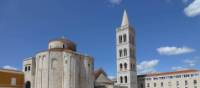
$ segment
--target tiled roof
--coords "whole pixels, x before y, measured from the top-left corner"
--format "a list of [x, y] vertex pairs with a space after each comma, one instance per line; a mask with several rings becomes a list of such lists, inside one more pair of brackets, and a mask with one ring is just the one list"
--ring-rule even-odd
[[182, 74], [190, 73], [195, 72], [200, 72], [197, 70], [191, 69], [189, 70], [183, 70], [171, 72], [166, 72], [158, 73], [146, 74], [142, 75], [138, 75], [138, 77], [147, 77], [156, 76], [169, 75]]
[[76, 46], [76, 44], [70, 40], [69, 40], [65, 38], [56, 38], [58, 39], [53, 39], [49, 40], [49, 43], [53, 41], [60, 41], [66, 43], [72, 44]]
[[25, 74], [21, 71], [16, 70], [4, 69], [0, 68], [0, 72], [12, 73], [23, 74]]
[[99, 77], [101, 73], [105, 75], [106, 77], [107, 75], [102, 68], [99, 69], [95, 70], [94, 72], [95, 80]]

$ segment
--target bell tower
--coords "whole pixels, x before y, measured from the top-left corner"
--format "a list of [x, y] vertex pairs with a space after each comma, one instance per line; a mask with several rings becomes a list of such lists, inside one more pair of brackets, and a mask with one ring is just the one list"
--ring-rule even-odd
[[130, 26], [128, 19], [128, 16], [126, 11], [125, 9], [123, 16], [121, 27], [117, 28], [116, 31], [116, 52], [117, 72], [117, 84], [118, 88], [137, 88], [137, 76], [136, 67], [136, 63], [135, 48], [136, 50], [135, 43], [135, 33], [134, 29]]

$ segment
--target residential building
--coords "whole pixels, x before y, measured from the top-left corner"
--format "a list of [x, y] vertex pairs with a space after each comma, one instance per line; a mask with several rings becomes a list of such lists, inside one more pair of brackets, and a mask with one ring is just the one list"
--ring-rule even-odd
[[200, 88], [200, 71], [196, 70], [183, 70], [179, 71], [169, 72], [157, 73], [142, 75], [138, 75], [138, 88]]
[[24, 76], [23, 72], [14, 70], [2, 69], [0, 69], [0, 88], [23, 88], [24, 84]]

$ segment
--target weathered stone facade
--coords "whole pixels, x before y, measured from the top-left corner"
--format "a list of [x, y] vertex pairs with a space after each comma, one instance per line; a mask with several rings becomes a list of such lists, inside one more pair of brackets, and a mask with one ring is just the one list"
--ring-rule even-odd
[[136, 48], [135, 43], [135, 33], [134, 29], [130, 26], [128, 19], [128, 16], [125, 10], [124, 13], [122, 21], [121, 27], [117, 28], [116, 33], [116, 50], [117, 74], [117, 82], [115, 86], [118, 88], [137, 88], [137, 80], [136, 63], [136, 59], [135, 52]]
[[[31, 58], [24, 60], [24, 64], [23, 64], [25, 75], [25, 83], [31, 83], [31, 88], [90, 88], [94, 88], [94, 77], [93, 73], [94, 69], [93, 58], [89, 56], [83, 55], [76, 52], [76, 45], [72, 42], [68, 40], [64, 39], [57, 39], [49, 42], [49, 45], [48, 50], [37, 53], [33, 58]], [[31, 68], [30, 70], [26, 69], [30, 67]], [[26, 88], [30, 88], [29, 86], [24, 87]]]
[[114, 83], [114, 81], [109, 80], [106, 75], [105, 72], [101, 71], [97, 78], [94, 78], [94, 69], [93, 58], [89, 56], [83, 55], [76, 52], [76, 45], [72, 42], [68, 40], [64, 39], [58, 39], [50, 41], [48, 46], [48, 50], [44, 51], [38, 53], [34, 56], [25, 60], [24, 61], [23, 65], [25, 76], [25, 88], [137, 88], [137, 79], [135, 49], [135, 33], [132, 27], [129, 25], [128, 18], [126, 11], [124, 13], [123, 20], [121, 26], [122, 27], [117, 28], [116, 33], [116, 47], [117, 53], [116, 51], [117, 73], [117, 83]]

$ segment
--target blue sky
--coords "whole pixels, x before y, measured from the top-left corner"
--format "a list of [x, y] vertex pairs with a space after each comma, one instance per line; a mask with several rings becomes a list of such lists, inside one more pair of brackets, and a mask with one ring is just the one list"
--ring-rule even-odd
[[48, 40], [64, 36], [73, 41], [78, 45], [78, 51], [82, 53], [90, 55], [95, 58], [95, 68], [99, 68], [102, 67], [110, 76], [114, 76], [116, 72], [115, 47], [115, 29], [120, 26], [124, 9], [127, 9], [130, 23], [135, 28], [136, 34], [137, 55], [138, 73], [161, 72], [183, 69], [194, 68], [199, 69], [200, 59], [200, 19], [200, 0], [0, 0], [0, 38], [1, 42], [0, 47], [0, 57], [1, 55], [0, 67], [21, 69], [23, 59], [34, 55], [39, 51], [47, 49]]

